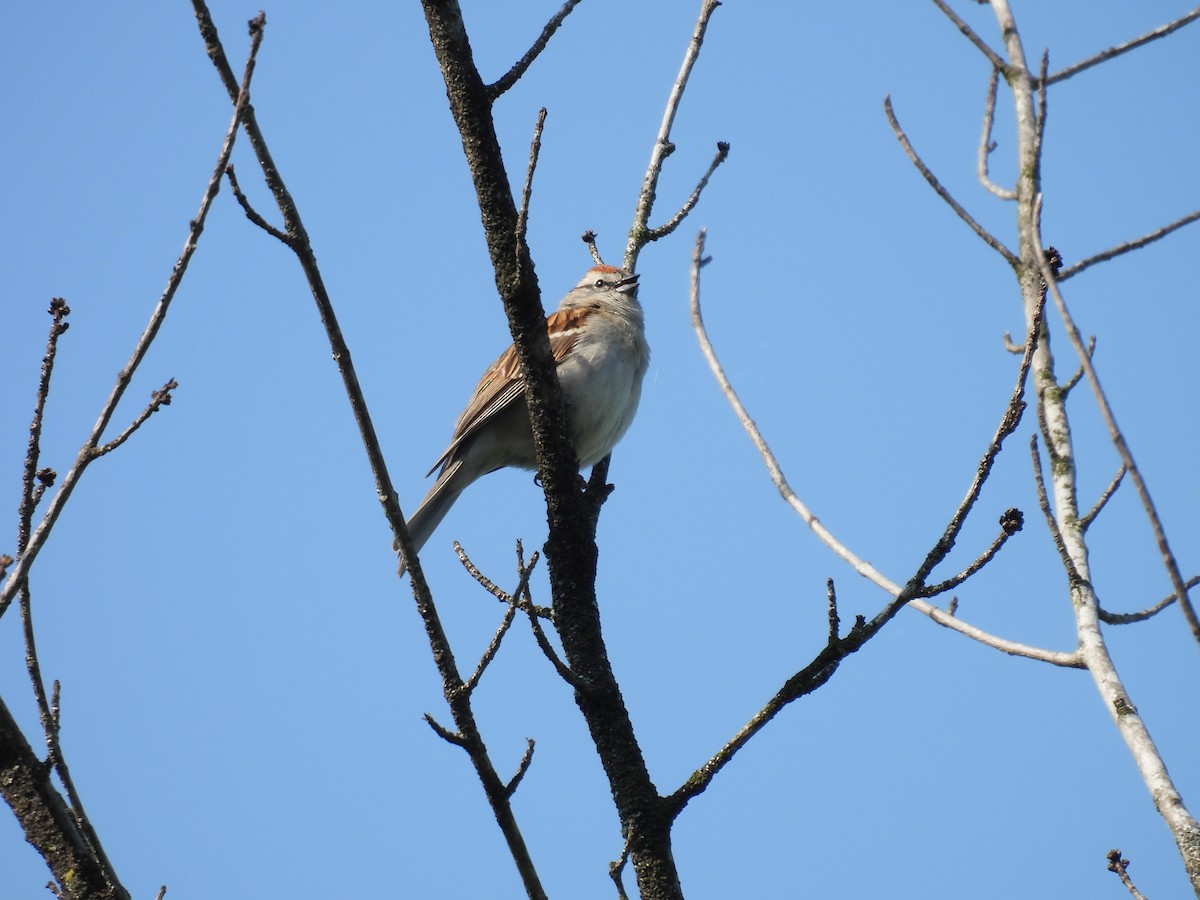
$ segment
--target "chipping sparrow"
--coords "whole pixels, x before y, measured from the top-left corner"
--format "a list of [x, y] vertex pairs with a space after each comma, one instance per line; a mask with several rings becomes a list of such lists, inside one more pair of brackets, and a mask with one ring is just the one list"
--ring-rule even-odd
[[[644, 334], [643, 311], [636, 298], [638, 275], [610, 266], [596, 266], [563, 298], [557, 311], [547, 317], [547, 329], [580, 466], [591, 466], [609, 454], [631, 424], [637, 408], [650, 353]], [[514, 346], [510, 346], [483, 374], [467, 407], [457, 421], [451, 443], [428, 474], [439, 469], [437, 481], [407, 524], [415, 550], [420, 550], [462, 492], [479, 477], [504, 467], [537, 468], [523, 383]], [[399, 572], [403, 573], [408, 565], [402, 561]]]

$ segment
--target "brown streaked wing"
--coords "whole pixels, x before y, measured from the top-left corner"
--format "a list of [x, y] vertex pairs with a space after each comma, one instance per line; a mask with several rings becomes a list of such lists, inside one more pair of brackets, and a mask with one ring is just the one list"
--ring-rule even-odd
[[[457, 421], [451, 443], [429, 471], [426, 477], [445, 464], [459, 446], [476, 433], [489, 421], [523, 395], [519, 363], [514, 346], [510, 345], [485, 372], [477, 386], [470, 402]], [[561, 363], [577, 339], [581, 322], [593, 311], [589, 307], [556, 310], [547, 319], [552, 356], [556, 364]]]

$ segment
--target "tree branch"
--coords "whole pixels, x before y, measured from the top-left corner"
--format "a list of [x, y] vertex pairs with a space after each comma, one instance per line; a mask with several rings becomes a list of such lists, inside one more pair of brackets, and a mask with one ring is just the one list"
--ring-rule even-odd
[[[1195, 640], [1200, 644], [1200, 621], [1187, 593], [1183, 577], [1155, 505], [1126, 440], [1116, 421], [1115, 416], [1078, 328], [1070, 314], [1051, 268], [1043, 257], [1041, 275], [1046, 282], [1070, 341], [1084, 369], [1103, 419], [1109, 431], [1111, 440], [1116, 448], [1131, 479], [1151, 526], [1164, 565], [1185, 618]], [[1034, 213], [1035, 222], [1040, 226], [1041, 196], [1039, 194]]]
[[960, 32], [970, 40], [990, 62], [994, 70], [1007, 70], [1007, 66], [1003, 58], [994, 50], [963, 20], [942, 0], [933, 0], [934, 4], [951, 20]]
[[1082, 260], [1062, 270], [1056, 279], [1061, 283], [1098, 263], [1110, 260], [1116, 257], [1148, 245], [1193, 222], [1200, 220], [1200, 210], [1196, 210], [1144, 236], [1121, 244]]
[[1171, 22], [1123, 44], [1111, 47], [1091, 57], [1067, 67], [1048, 77], [1047, 83], [1053, 84], [1071, 77], [1080, 72], [1158, 39], [1166, 36], [1200, 18], [1200, 6], [1185, 15]]
[[507, 73], [495, 82], [487, 86], [487, 93], [493, 102], [516, 83], [545, 48], [553, 35], [581, 0], [567, 0], [557, 13], [547, 22], [539, 36], [530, 48]]
[[1016, 192], [1010, 189], [1002, 188], [992, 181], [989, 174], [989, 157], [998, 145], [991, 139], [994, 120], [995, 105], [1000, 69], [993, 68], [990, 77], [986, 102], [983, 127], [978, 150], [977, 169], [978, 178], [985, 189], [1002, 200], [1016, 200]]
[[29, 570], [49, 535], [62, 510], [86, 468], [96, 457], [95, 451], [116, 410], [118, 404], [164, 321], [171, 302], [185, 274], [199, 241], [209, 209], [219, 190], [221, 174], [228, 163], [233, 147], [239, 121], [248, 108], [249, 85], [262, 35], [260, 27], [257, 32], [252, 31], [251, 46], [241, 86], [230, 75], [235, 103], [233, 117], [220, 151], [217, 164], [205, 189], [197, 216], [191, 222], [183, 250], [173, 267], [166, 286], [128, 362], [118, 374], [116, 383], [102, 409], [99, 417], [74, 463], [67, 473], [36, 530], [32, 533], [25, 551], [17, 561], [0, 591], [0, 611], [5, 610], [28, 575]]
[[1011, 266], [1016, 267], [1019, 263], [1018, 258], [1001, 242], [976, 221], [952, 196], [918, 155], [899, 123], [892, 106], [890, 95], [885, 97], [884, 106], [889, 123], [910, 160], [917, 168], [930, 186], [981, 239], [1000, 254]]
[[[1098, 608], [1098, 614], [1101, 620], [1109, 624], [1117, 625], [1134, 623], [1147, 620], [1176, 601], [1176, 595], [1172, 593], [1149, 608], [1137, 612], [1122, 614], [1108, 612], [1102, 608]], [[1188, 590], [1200, 583], [1200, 576], [1194, 576], [1184, 583]]]
[[[684, 59], [669, 96], [635, 208], [634, 218], [629, 232], [623, 264], [624, 269], [634, 271], [642, 248], [650, 241], [649, 219], [656, 198], [658, 181], [666, 158], [674, 152], [675, 147], [670, 138], [673, 123], [692, 71], [699, 55], [711, 16], [720, 5], [719, 0], [702, 0], [701, 8]], [[709, 175], [723, 158], [721, 151], [710, 168]], [[694, 194], [697, 198], [707, 179], [706, 174]]]
[[[692, 324], [703, 354], [718, 385], [762, 458], [772, 481], [784, 500], [827, 547], [859, 574], [895, 598], [903, 589], [868, 562], [858, 556], [828, 530], [791, 488], [776, 458], [727, 377], [704, 326], [699, 299], [699, 269], [708, 262], [703, 250], [705, 233], [700, 231], [693, 259], [691, 301]], [[998, 637], [975, 627], [914, 595], [909, 602], [910, 606], [945, 627], [1007, 654], [1024, 657], [1060, 666], [1076, 668], [1082, 664], [1077, 653], [1047, 650]], [[1009, 416], [1007, 409], [1002, 427]]]
[[[242, 122], [270, 189], [283, 216], [288, 245], [293, 249], [308, 281], [338, 368], [374, 475], [377, 495], [401, 552], [407, 562], [415, 602], [424, 624], [434, 660], [443, 681], [443, 691], [459, 732], [451, 733], [429, 719], [432, 728], [444, 737], [454, 735], [468, 753], [531, 899], [546, 896], [516, 821], [503, 784], [489, 758], [470, 705], [470, 692], [465, 691], [447, 636], [442, 625], [409, 536], [352, 361], [298, 209], [269, 152], [251, 106], [247, 105]], [[217, 31], [204, 0], [192, 0], [200, 30], [211, 58], [228, 90], [231, 75]], [[515, 228], [509, 228], [508, 239], [515, 242]], [[515, 208], [509, 224], [515, 224]], [[544, 323], [540, 334], [546, 339]]]

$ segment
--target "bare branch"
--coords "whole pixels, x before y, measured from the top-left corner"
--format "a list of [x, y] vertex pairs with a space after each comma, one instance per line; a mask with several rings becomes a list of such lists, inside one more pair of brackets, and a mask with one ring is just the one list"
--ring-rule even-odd
[[610, 878], [614, 881], [618, 896], [618, 900], [629, 900], [628, 895], [624, 888], [622, 874], [630, 854], [630, 837], [627, 836], [621, 853], [618, 860], [610, 863], [609, 868]]
[[646, 232], [646, 243], [652, 242], [660, 239], [674, 232], [679, 225], [696, 206], [715, 169], [727, 159], [730, 146], [728, 142], [717, 142], [717, 151], [712, 161], [691, 195], [685, 203], [668, 222], [663, 225]]
[[[17, 555], [23, 555], [29, 543], [33, 513], [45, 489], [46, 481], [37, 468], [41, 453], [40, 442], [45, 407], [48, 397], [59, 337], [68, 330], [70, 322], [65, 321], [71, 310], [63, 298], [51, 298], [48, 311], [52, 318], [40, 372], [22, 477], [21, 497], [18, 508]], [[0, 602], [0, 617], [4, 614], [11, 602], [11, 598]], [[12, 562], [10, 558], [4, 569]]]
[[528, 216], [534, 172], [539, 158], [542, 136], [547, 113], [546, 107], [542, 107], [539, 111], [534, 131], [523, 189], [521, 203], [517, 219], [516, 250], [518, 254], [529, 252], [526, 243], [526, 236]]
[[531, 737], [527, 741], [527, 748], [519, 764], [516, 772], [505, 787], [506, 794], [510, 797], [514, 794], [520, 783], [530, 767], [533, 757], [535, 746], [535, 742]]
[[596, 233], [589, 229], [582, 234], [581, 238], [588, 248], [591, 256], [596, 265], [603, 265], [604, 263], [596, 244]]
[[516, 607], [511, 605], [507, 609], [498, 628], [481, 658], [474, 672], [462, 685], [462, 690], [467, 693], [471, 693], [475, 689], [487, 668], [498, 652], [503, 638], [510, 627], [515, 617]]
[[[282, 214], [288, 242], [303, 269], [320, 316], [374, 476], [377, 495], [403, 559], [407, 562], [415, 604], [424, 624], [434, 662], [442, 679], [443, 691], [458, 731], [449, 732], [430, 717], [426, 719], [440, 736], [463, 747], [475, 769], [530, 898], [546, 897], [502, 783], [489, 758], [470, 705], [471, 695], [462, 690], [462, 682], [451, 647], [413, 547], [355, 369], [300, 213], [269, 151], [252, 109], [248, 107], [242, 123], [270, 190]], [[231, 74], [217, 30], [204, 0], [193, 0], [198, 26], [211, 60], [232, 98]], [[505, 236], [515, 240], [515, 206]], [[445, 25], [452, 17], [447, 10], [439, 10], [440, 22]], [[482, 88], [477, 72], [472, 69], [473, 83]], [[539, 316], [540, 332], [545, 339], [544, 318]]]
[[[1178, 563], [1167, 539], [1165, 530], [1144, 480], [1111, 408], [1081, 334], [1068, 309], [1049, 263], [1043, 257], [1040, 261], [1042, 273], [1071, 342], [1084, 368], [1099, 409], [1115, 446], [1132, 481], [1152, 528], [1161, 557], [1188, 625], [1195, 640], [1200, 643], [1200, 621], [1188, 595]], [[1034, 209], [1035, 229], [1040, 230], [1042, 198], [1039, 194]]]
[[990, 77], [986, 102], [983, 127], [978, 151], [977, 172], [980, 181], [984, 188], [1002, 200], [1015, 200], [1017, 195], [1015, 190], [1000, 187], [991, 180], [989, 173], [989, 156], [998, 147], [991, 138], [994, 120], [996, 95], [1000, 70], [993, 67]]
[[162, 387], [151, 394], [151, 401], [133, 421], [118, 437], [98, 448], [94, 452], [94, 456], [98, 458], [111, 452], [122, 444], [152, 415], [165, 405], [170, 405], [172, 401], [171, 391], [178, 387], [178, 383], [172, 377]]
[[953, 22], [960, 32], [970, 40], [987, 58], [992, 65], [993, 69], [1006, 70], [1007, 66], [1003, 58], [995, 51], [963, 20], [942, 0], [933, 0], [934, 4]]
[[942, 582], [925, 588], [920, 592], [922, 597], [931, 598], [954, 589], [979, 571], [996, 556], [1009, 537], [1021, 530], [1023, 523], [1023, 516], [1020, 510], [1010, 508], [1001, 518], [1001, 532], [981, 555], [958, 574]]
[[827, 609], [828, 625], [827, 642], [831, 643], [837, 640], [840, 634], [840, 621], [834, 580], [830, 577], [827, 581]]
[[702, 0], [701, 9], [681, 67], [670, 93], [636, 205], [634, 219], [630, 229], [623, 264], [624, 269], [635, 271], [637, 259], [643, 246], [650, 240], [649, 218], [656, 198], [658, 180], [665, 160], [676, 149], [670, 139], [672, 126], [693, 68], [698, 57], [711, 16], [720, 5], [719, 0]]
[[[1116, 625], [1137, 623], [1148, 619], [1172, 604], [1177, 599], [1173, 593], [1147, 609], [1132, 613], [1122, 614], [1108, 612], [1102, 608], [1098, 608], [1098, 615], [1101, 620], [1107, 623]], [[1200, 576], [1194, 576], [1185, 583], [1185, 587], [1189, 590], [1200, 583]]]
[[237, 180], [234, 166], [230, 164], [226, 168], [225, 172], [234, 196], [249, 220], [270, 235], [279, 240], [289, 247], [293, 247], [293, 241], [292, 237], [271, 225], [263, 216], [256, 211], [242, 191]]
[[1127, 872], [1130, 860], [1122, 858], [1120, 850], [1112, 849], [1106, 855], [1108, 862], [1108, 870], [1115, 873], [1135, 900], [1146, 900], [1145, 896], [1138, 890]]
[[538, 37], [530, 48], [506, 74], [485, 89], [493, 101], [513, 86], [545, 48], [550, 39], [581, 0], [567, 0], [562, 7], [547, 23]]
[[29, 571], [80, 478], [95, 456], [95, 450], [133, 376], [162, 325], [171, 302], [186, 272], [199, 241], [209, 209], [219, 190], [221, 176], [229, 162], [240, 121], [248, 105], [249, 87], [259, 46], [263, 37], [262, 21], [255, 19], [260, 24], [251, 31], [251, 45], [241, 85], [234, 82], [234, 113], [218, 156], [218, 160], [203, 195], [198, 214], [191, 222], [182, 253], [173, 266], [165, 288], [130, 358], [118, 375], [116, 383], [104, 405], [91, 433], [52, 500], [38, 527], [30, 536], [28, 545], [17, 561], [0, 591], [0, 610], [7, 608]]
[[1018, 258], [1001, 242], [976, 221], [953, 197], [941, 183], [918, 155], [900, 125], [893, 110], [890, 96], [886, 96], [884, 104], [885, 110], [889, 123], [909, 158], [918, 169], [927, 182], [935, 191], [982, 240], [1003, 256], [1010, 266], [1016, 267], [1019, 263]]
[[[1080, 581], [1079, 573], [1067, 548], [1061, 531], [1049, 502], [1039, 451], [1037, 434], [1031, 436], [1030, 447], [1039, 506], [1046, 521], [1056, 548], [1067, 572], [1070, 582], [1074, 584]], [[1043, 433], [1047, 432], [1043, 421]]]
[[[1084, 374], [1084, 369], [1082, 364], [1071, 377], [1064, 383], [1060, 386], [1060, 391], [1064, 398], [1068, 395], [1081, 380]], [[1097, 340], [1094, 335], [1089, 338], [1087, 352], [1090, 357], [1094, 355], [1096, 347]]]
[[54, 787], [47, 768], [34, 752], [7, 706], [0, 697], [0, 785], [0, 794], [18, 816], [27, 836], [36, 840], [36, 845], [61, 887], [70, 884], [72, 897], [93, 897], [99, 900], [129, 900], [130, 895], [120, 884], [114, 871], [103, 864], [85, 838], [74, 813]]
[[[699, 270], [708, 259], [704, 256], [704, 232], [700, 231], [693, 257], [690, 305], [692, 324], [702, 351], [717, 383], [763, 460], [770, 478], [784, 500], [827, 547], [859, 574], [894, 597], [901, 595], [901, 587], [858, 556], [832, 534], [801, 500], [789, 484], [776, 458], [730, 382], [715, 352], [704, 325], [700, 307]], [[916, 596], [911, 596], [909, 605], [939, 624], [963, 635], [1007, 654], [1038, 660], [1059, 666], [1076, 668], [1081, 665], [1079, 653], [1047, 650], [998, 637], [973, 626]]]
[[[527, 611], [540, 618], [549, 619], [553, 617], [550, 608], [530, 603], [517, 593], [509, 593], [498, 586], [479, 570], [459, 543], [455, 541], [452, 546], [462, 565], [472, 577], [489, 593], [502, 603], [514, 606], [518, 609]], [[527, 585], [528, 578], [541, 556], [535, 550], [528, 565], [518, 564], [518, 572], [523, 574], [519, 590]]]
[[1063, 269], [1057, 276], [1058, 282], [1063, 282], [1098, 263], [1104, 262], [1152, 243], [1187, 225], [1200, 219], [1200, 210], [1196, 210], [1167, 225], [1139, 238], [1129, 241], [1087, 258]]
[[467, 746], [466, 740], [462, 734], [451, 731], [443, 726], [434, 719], [431, 714], [425, 713], [423, 718], [435, 733], [446, 741], [457, 746], [463, 747]]
[[1034, 157], [1039, 160], [1042, 158], [1042, 152], [1045, 130], [1048, 114], [1048, 91], [1046, 74], [1048, 70], [1049, 58], [1049, 50], [1044, 50], [1041, 58], [1038, 85], [1038, 109], [1036, 119], [1036, 127], [1034, 137]]
[[1103, 492], [1089, 512], [1080, 519], [1080, 527], [1086, 531], [1114, 494], [1120, 485], [1127, 471], [1126, 467], [1123, 462], [1113, 479]]
[[1200, 18], [1200, 6], [1185, 15], [1171, 22], [1123, 44], [1111, 47], [1091, 57], [1067, 67], [1048, 77], [1047, 82], [1051, 84], [1067, 79], [1078, 73], [1129, 51], [1166, 36]]

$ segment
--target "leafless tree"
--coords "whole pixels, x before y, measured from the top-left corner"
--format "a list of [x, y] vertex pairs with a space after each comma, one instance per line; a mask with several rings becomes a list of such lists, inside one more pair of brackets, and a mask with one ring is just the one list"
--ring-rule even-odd
[[[608, 657], [596, 591], [596, 527], [609, 487], [605, 459], [582, 485], [549, 349], [540, 294], [525, 233], [544, 119], [539, 119], [520, 191], [506, 173], [493, 119], [494, 106], [530, 68], [580, 0], [568, 0], [508, 72], [489, 84], [475, 66], [466, 22], [456, 0], [422, 0], [426, 21], [478, 202], [497, 286], [524, 374], [549, 522], [546, 554], [552, 606], [535, 605], [528, 582], [541, 554], [519, 558], [520, 579], [509, 593], [459, 551], [466, 570], [505, 606], [500, 625], [469, 674], [463, 675], [412, 543], [350, 353], [299, 209], [274, 161], [250, 100], [250, 83], [267, 20], [261, 14], [250, 24], [251, 50], [239, 82], [204, 0], [192, 0], [201, 36], [233, 106], [233, 118], [168, 286], [79, 456], [54, 492], [36, 528], [33, 514], [58, 477], [40, 464], [40, 433], [59, 336], [66, 330], [67, 302], [55, 299], [25, 463], [15, 557], [0, 560], [7, 573], [0, 594], [0, 616], [16, 599], [23, 624], [29, 672], [44, 732], [45, 758], [41, 758], [0, 702], [0, 788], [31, 842], [44, 854], [60, 897], [129, 897], [84, 810], [60, 744], [57, 685], [48, 692], [39, 669], [32, 618], [31, 569], [72, 491], [91, 462], [116, 449], [170, 399], [176, 383], [168, 381], [124, 431], [104, 441], [119, 401], [163, 321], [224, 178], [251, 222], [294, 252], [312, 292], [374, 476], [379, 502], [411, 575], [412, 593], [443, 688], [452, 725], [426, 716], [434, 733], [467, 752], [529, 897], [548, 896], [511, 802], [534, 758], [533, 740], [515, 772], [503, 777], [488, 752], [473, 704], [477, 688], [517, 619], [524, 618], [553, 670], [570, 687], [607, 778], [622, 832], [611, 872], [617, 896], [627, 896], [622, 871], [630, 862], [640, 895], [647, 900], [684, 896], [672, 849], [672, 826], [740, 750], [790, 704], [820, 688], [906, 606], [973, 640], [1008, 654], [1089, 672], [1181, 853], [1187, 874], [1200, 897], [1200, 829], [1177, 791], [1105, 644], [1102, 626], [1138, 623], [1175, 604], [1199, 643], [1200, 625], [1187, 591], [1198, 581], [1186, 578], [1100, 380], [1094, 353], [1073, 321], [1061, 285], [1079, 271], [1141, 247], [1199, 218], [1196, 211], [1145, 236], [1064, 267], [1041, 233], [1042, 190], [1040, 180], [1050, 89], [1054, 84], [1162, 37], [1200, 17], [1200, 9], [1135, 40], [1053, 73], [1044, 54], [1039, 67], [1030, 66], [1008, 0], [990, 0], [1002, 46], [998, 51], [941, 0], [933, 1], [981, 53], [990, 72], [978, 159], [979, 180], [990, 193], [1016, 211], [1018, 246], [1010, 249], [954, 198], [920, 157], [888, 99], [884, 111], [904, 151], [942, 200], [1014, 270], [1025, 323], [1009, 394], [995, 399], [996, 426], [959, 504], [946, 512], [944, 532], [904, 581], [890, 579], [835, 536], [790, 487], [777, 460], [722, 369], [700, 313], [701, 273], [706, 263], [704, 233], [696, 240], [690, 276], [693, 325], [714, 376], [755, 444], [783, 498], [837, 556], [887, 595], [876, 613], [843, 628], [833, 580], [827, 582], [828, 628], [818, 654], [795, 670], [716, 753], [698, 760], [693, 776], [666, 792], [656, 788]], [[1025, 525], [1022, 512], [1011, 508], [999, 518], [993, 539], [960, 571], [935, 577], [961, 533], [1006, 442], [1024, 423], [1031, 394], [1041, 441], [1031, 441], [1032, 467], [1049, 536], [1061, 557], [1079, 641], [1075, 649], [1053, 650], [987, 633], [959, 617], [955, 600], [935, 605], [990, 563]], [[1140, 614], [1113, 614], [1101, 608], [1090, 572], [1087, 530], [1127, 480], [1150, 521], [1173, 594]], [[690, 196], [659, 225], [652, 224], [659, 177], [672, 150], [671, 129], [718, 2], [703, 1], [660, 126], [634, 213], [622, 264], [632, 270], [646, 246], [675, 232], [695, 207], [730, 148], [723, 142]], [[1110, 485], [1086, 511], [1080, 503], [1075, 478], [1076, 447], [1067, 412], [1073, 389], [1086, 379], [1121, 461]], [[989, 173], [992, 128], [1001, 79], [1011, 92], [1017, 132], [1017, 181], [1012, 187], [995, 184]], [[281, 228], [250, 204], [229, 162], [238, 131], [244, 131], [282, 218]], [[1050, 340], [1061, 333], [1079, 359], [1079, 372], [1064, 378], [1056, 368]], [[1139, 896], [1118, 850], [1108, 863], [1133, 895]], [[593, 238], [584, 235], [592, 255], [600, 258]]]

